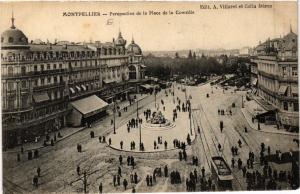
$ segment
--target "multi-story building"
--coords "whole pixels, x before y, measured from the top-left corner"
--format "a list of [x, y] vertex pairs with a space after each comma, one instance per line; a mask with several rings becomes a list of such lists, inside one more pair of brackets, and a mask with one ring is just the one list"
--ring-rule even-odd
[[[103, 43], [98, 42], [83, 44], [71, 44], [67, 42], [53, 43], [37, 43], [29, 42], [25, 34], [14, 26], [14, 18], [12, 18], [12, 26], [1, 34], [1, 48], [2, 116], [3, 137], [4, 144], [9, 146], [22, 143], [27, 141], [31, 141], [36, 137], [61, 128], [69, 124], [72, 125], [72, 112], [83, 107], [76, 107], [76, 101], [84, 101], [84, 104], [91, 104], [95, 106], [104, 106], [105, 102], [101, 105], [101, 99], [109, 103], [116, 99], [124, 100], [128, 98], [128, 93], [136, 88], [131, 82], [130, 77], [135, 79], [134, 85], [144, 78], [142, 52], [139, 46], [133, 42], [126, 47], [126, 41], [122, 36], [120, 31], [118, 38], [111, 42]], [[96, 111], [88, 110], [88, 114], [81, 116], [87, 121], [91, 121], [87, 117], [95, 119], [100, 111]], [[130, 76], [132, 72], [136, 72], [136, 76]], [[96, 94], [96, 98], [88, 98]], [[85, 114], [82, 110], [78, 110], [81, 114]], [[96, 100], [93, 102], [87, 102], [90, 100]], [[85, 124], [81, 120], [80, 124]]]
[[[298, 60], [297, 35], [291, 30], [285, 37], [269, 40], [257, 46], [255, 50], [256, 56], [252, 61], [254, 64], [253, 69], [257, 67], [257, 77], [258, 79], [257, 84], [258, 91], [257, 95], [261, 98], [268, 104], [272, 106], [276, 109], [275, 116], [278, 125], [290, 130], [297, 131], [299, 130], [299, 114], [298, 91]], [[256, 80], [254, 76], [252, 80]]]

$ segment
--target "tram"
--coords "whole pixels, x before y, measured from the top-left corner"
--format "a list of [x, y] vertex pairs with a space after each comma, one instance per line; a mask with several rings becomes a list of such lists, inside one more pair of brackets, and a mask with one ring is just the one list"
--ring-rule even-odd
[[229, 166], [226, 162], [224, 158], [221, 156], [215, 156], [211, 158], [211, 166], [212, 178], [217, 181], [218, 186], [226, 190], [227, 189], [232, 189], [232, 180], [234, 179], [232, 173], [232, 172]]

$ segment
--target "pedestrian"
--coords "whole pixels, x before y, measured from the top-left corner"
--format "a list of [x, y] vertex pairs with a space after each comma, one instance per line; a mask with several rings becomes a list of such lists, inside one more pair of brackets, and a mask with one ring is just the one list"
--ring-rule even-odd
[[119, 157], [119, 161], [120, 165], [122, 165], [122, 161], [123, 159], [121, 155]]
[[146, 183], [148, 187], [149, 185], [149, 175], [147, 175], [146, 178]]
[[102, 194], [102, 181], [99, 185], [99, 194]]
[[268, 155], [270, 155], [271, 151], [271, 150], [270, 146], [267, 147]]
[[124, 190], [126, 190], [127, 189], [128, 183], [126, 179], [124, 179], [123, 182]]
[[80, 175], [80, 166], [77, 166], [76, 172], [77, 170], [77, 175]]
[[231, 163], [232, 168], [234, 168], [235, 162], [234, 158], [232, 158]]
[[198, 129], [198, 133], [200, 133], [200, 127], [198, 125], [197, 131]]
[[244, 127], [244, 132], [247, 133], [248, 132], [247, 127]]
[[120, 175], [117, 175], [117, 185], [120, 186]]
[[186, 162], [187, 160], [187, 155], [185, 150], [183, 150], [183, 158]]
[[123, 149], [123, 141], [121, 141], [120, 144], [120, 148]]
[[218, 146], [218, 150], [221, 151], [221, 144], [219, 142]]
[[38, 177], [35, 175], [33, 179], [33, 183], [35, 187], [38, 187]]
[[242, 170], [243, 174], [244, 179], [245, 178], [247, 170], [245, 165]]
[[201, 170], [202, 173], [202, 177], [205, 177], [205, 168], [203, 166]]
[[153, 186], [153, 180], [151, 174], [149, 180], [150, 186]]
[[238, 162], [238, 168], [241, 169], [242, 167], [242, 161], [239, 157]]
[[111, 138], [109, 138], [109, 145], [111, 145], [112, 141], [111, 142]]
[[167, 149], [167, 141], [164, 142], [165, 149]]
[[231, 148], [232, 155], [234, 156], [235, 150], [233, 145]]
[[238, 141], [239, 147], [241, 147], [242, 143], [240, 139]]
[[102, 139], [100, 135], [99, 137], [99, 143], [103, 142], [102, 141]]
[[129, 167], [131, 159], [129, 155], [127, 158], [127, 164]]
[[180, 149], [179, 154], [179, 160], [182, 161], [182, 153]]
[[21, 154], [17, 153], [17, 161], [20, 162], [21, 158], [20, 160], [20, 155]]
[[166, 164], [164, 168], [164, 173], [165, 177], [168, 177], [168, 168]]
[[121, 174], [121, 167], [119, 165], [118, 170], [118, 174], [121, 178], [122, 175]]
[[41, 170], [39, 166], [37, 169], [37, 174], [39, 178], [40, 176]]
[[116, 186], [116, 175], [113, 175], [113, 185]]
[[137, 184], [138, 177], [135, 171], [134, 178], [134, 183]]
[[21, 147], [21, 153], [23, 154], [24, 153], [24, 149], [22, 145]]

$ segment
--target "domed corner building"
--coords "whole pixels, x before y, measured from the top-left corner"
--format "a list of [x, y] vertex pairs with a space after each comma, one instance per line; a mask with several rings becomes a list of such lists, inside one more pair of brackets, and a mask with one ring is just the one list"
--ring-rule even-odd
[[143, 58], [142, 51], [139, 45], [135, 43], [133, 39], [132, 39], [131, 43], [127, 46], [127, 52], [129, 59], [129, 79], [132, 80], [139, 80], [144, 79], [145, 75], [145, 67]]
[[28, 44], [28, 39], [24, 33], [20, 30], [15, 27], [14, 22], [14, 18], [12, 17], [11, 19], [12, 23], [11, 27], [3, 32], [1, 35], [1, 44], [2, 56], [4, 59], [11, 60], [18, 58], [18, 59], [25, 58], [28, 51], [30, 47]]

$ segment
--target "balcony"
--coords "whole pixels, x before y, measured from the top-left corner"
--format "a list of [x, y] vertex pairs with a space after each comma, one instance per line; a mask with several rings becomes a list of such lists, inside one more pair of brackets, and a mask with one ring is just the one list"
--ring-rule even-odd
[[283, 82], [289, 82], [298, 83], [298, 77], [288, 76], [282, 77], [284, 76], [278, 76], [278, 81]]
[[55, 83], [41, 86], [37, 86], [33, 87], [33, 91], [40, 91], [47, 90], [60, 87], [64, 87], [65, 86], [65, 82], [57, 82], [59, 83]]
[[261, 75], [265, 77], [267, 77], [274, 80], [277, 79], [278, 76], [274, 74], [265, 72], [265, 71], [258, 70], [258, 74]]
[[50, 75], [54, 74], [55, 75], [59, 74], [63, 74], [67, 72], [67, 69], [57, 69], [53, 70], [48, 70], [38, 71], [22, 73], [17, 73], [5, 75], [1, 74], [2, 78], [8, 79], [19, 78], [26, 78], [38, 76], [45, 75]]

